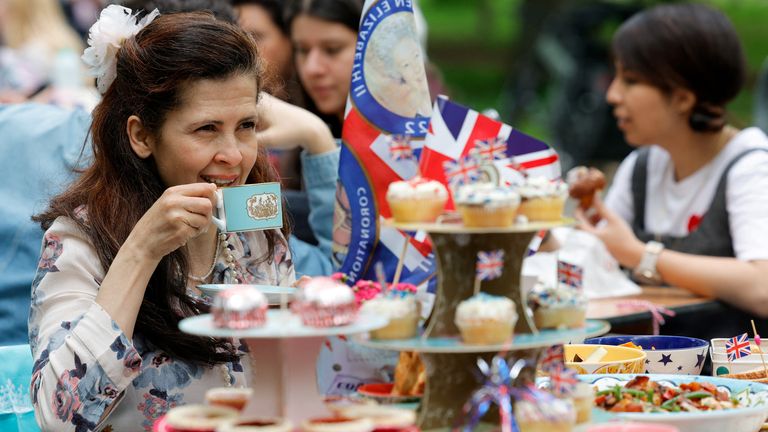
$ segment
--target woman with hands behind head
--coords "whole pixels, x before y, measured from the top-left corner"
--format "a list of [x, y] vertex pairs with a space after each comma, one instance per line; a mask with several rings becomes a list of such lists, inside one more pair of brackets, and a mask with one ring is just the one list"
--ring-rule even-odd
[[91, 129], [94, 162], [70, 188], [53, 199], [48, 210], [35, 218], [46, 230], [41, 259], [33, 287], [30, 321], [30, 342], [35, 360], [31, 385], [37, 420], [44, 430], [122, 430], [151, 429], [153, 421], [173, 406], [202, 401], [207, 387], [249, 385], [250, 359], [239, 341], [196, 337], [179, 332], [178, 321], [207, 309], [195, 286], [200, 283], [236, 282], [290, 286], [296, 277], [286, 242], [288, 229], [221, 235], [211, 222], [218, 187], [276, 180], [257, 138], [261, 63], [253, 39], [238, 27], [216, 20], [208, 13], [149, 15], [137, 24], [126, 8], [109, 6], [92, 29], [84, 59], [94, 68], [103, 99], [94, 111]]
[[[622, 162], [604, 203], [598, 198], [591, 210], [577, 212], [582, 228], [598, 236], [621, 265], [631, 269], [641, 283], [682, 287], [700, 295], [715, 297], [741, 310], [764, 318], [768, 316], [768, 205], [765, 194], [768, 189], [768, 138], [757, 128], [737, 129], [726, 122], [725, 107], [740, 91], [744, 82], [745, 68], [742, 48], [734, 28], [723, 14], [702, 4], [675, 4], [659, 6], [637, 14], [620, 27], [612, 40], [617, 73], [606, 95], [628, 143], [638, 148]], [[732, 335], [718, 322], [719, 337]], [[742, 332], [749, 322], [741, 320]]]

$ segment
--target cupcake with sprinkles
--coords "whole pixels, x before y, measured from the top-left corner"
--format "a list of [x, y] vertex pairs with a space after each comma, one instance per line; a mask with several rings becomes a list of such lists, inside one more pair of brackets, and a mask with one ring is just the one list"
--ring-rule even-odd
[[315, 327], [329, 327], [347, 325], [354, 321], [357, 317], [358, 307], [354, 293], [350, 287], [330, 277], [315, 277], [305, 284], [298, 292], [294, 301], [291, 305], [292, 311], [299, 315], [304, 325]]
[[560, 180], [556, 180], [552, 181], [544, 177], [538, 176], [536, 177], [527, 177], [524, 183], [518, 186], [516, 190], [521, 195], [521, 201], [518, 214], [525, 217], [529, 222], [553, 221], [557, 221], [561, 220], [568, 192], [568, 185]]
[[532, 310], [536, 327], [540, 329], [557, 328], [579, 328], [584, 326], [586, 318], [587, 299], [583, 291], [566, 286], [551, 286], [538, 281], [528, 296], [528, 303]]
[[511, 341], [515, 324], [518, 318], [515, 308], [515, 303], [507, 297], [490, 295], [481, 292], [462, 302], [458, 305], [455, 315], [455, 323], [459, 329], [463, 343], [474, 345], [496, 345]]
[[466, 227], [509, 227], [514, 223], [520, 201], [520, 196], [510, 188], [489, 183], [480, 182], [460, 186], [454, 195], [454, 200]]
[[386, 195], [386, 199], [389, 205], [392, 216], [396, 222], [406, 223], [433, 222], [442, 214], [448, 199], [448, 192], [444, 185], [439, 182], [417, 176], [407, 181], [395, 181], [390, 183]]

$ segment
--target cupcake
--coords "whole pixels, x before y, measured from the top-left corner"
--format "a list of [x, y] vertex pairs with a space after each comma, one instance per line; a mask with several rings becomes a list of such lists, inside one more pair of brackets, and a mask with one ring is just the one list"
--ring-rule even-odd
[[347, 325], [356, 319], [358, 308], [353, 291], [349, 286], [329, 277], [316, 277], [307, 282], [298, 293], [291, 307], [294, 312], [299, 315], [304, 325], [315, 327], [329, 327]]
[[376, 297], [365, 302], [360, 309], [362, 313], [386, 317], [389, 321], [385, 327], [370, 332], [372, 339], [406, 339], [416, 337], [420, 315], [420, 305], [414, 295], [401, 292], [389, 292], [385, 295], [380, 294]]
[[191, 405], [172, 408], [165, 417], [165, 421], [169, 432], [213, 432], [225, 423], [233, 421], [237, 419], [239, 412], [233, 408], [217, 406]]
[[515, 418], [521, 432], [567, 432], [572, 431], [576, 420], [576, 413], [573, 404], [570, 400], [561, 400], [550, 396], [545, 398], [519, 399], [515, 400], [513, 409]]
[[605, 187], [606, 183], [605, 177], [601, 171], [595, 168], [589, 168], [582, 166], [578, 166], [568, 171], [566, 179], [569, 189], [569, 195], [573, 198], [579, 200], [579, 206], [583, 209], [587, 209], [591, 207], [596, 192], [600, 191]]
[[225, 423], [216, 430], [216, 432], [292, 432], [293, 430], [292, 422], [278, 418], [263, 418], [265, 419], [241, 420]]
[[576, 412], [576, 423], [579, 424], [587, 423], [591, 421], [591, 413], [594, 406], [594, 399], [595, 395], [594, 388], [590, 385], [583, 382], [578, 382], [572, 395], [571, 395]]
[[530, 177], [521, 185], [517, 187], [517, 191], [522, 198], [518, 212], [522, 216], [531, 222], [542, 221], [557, 221], [561, 220], [568, 191], [568, 186], [563, 182], [559, 180], [551, 181], [544, 177]]
[[301, 423], [301, 432], [372, 432], [375, 428], [373, 422], [367, 418], [352, 419], [344, 417], [334, 417], [330, 418], [319, 418], [307, 420]]
[[510, 227], [514, 222], [520, 202], [520, 196], [508, 187], [498, 186], [491, 183], [474, 183], [461, 186], [455, 191], [454, 200], [466, 227]]
[[224, 406], [233, 408], [240, 411], [244, 408], [253, 393], [252, 389], [248, 388], [224, 387], [215, 387], [206, 391], [205, 396], [206, 404], [213, 406]]
[[585, 326], [587, 299], [582, 291], [569, 287], [563, 286], [553, 287], [538, 281], [528, 296], [528, 303], [533, 312], [535, 326], [540, 329], [555, 328], [579, 328]]
[[489, 295], [484, 293], [479, 293], [468, 299], [461, 302], [456, 309], [455, 322], [460, 331], [464, 343], [475, 345], [493, 345], [505, 343], [511, 340], [514, 328], [518, 318], [513, 301], [506, 297]]
[[265, 296], [258, 289], [248, 286], [243, 285], [239, 286], [235, 285], [217, 294], [212, 303], [211, 310], [214, 325], [219, 328], [238, 329], [245, 329], [262, 326], [266, 323], [266, 313], [268, 306], [268, 302]]
[[443, 211], [448, 198], [448, 192], [444, 185], [434, 180], [430, 180], [417, 176], [407, 181], [397, 181], [390, 183], [386, 195], [386, 199], [389, 205], [392, 216], [396, 222], [408, 223], [427, 222], [434, 222]]

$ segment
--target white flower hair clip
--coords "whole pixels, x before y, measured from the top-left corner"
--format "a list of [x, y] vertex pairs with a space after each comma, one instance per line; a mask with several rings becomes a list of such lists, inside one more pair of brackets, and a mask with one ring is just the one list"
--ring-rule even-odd
[[89, 73], [97, 78], [97, 88], [103, 96], [116, 77], [116, 56], [117, 52], [125, 40], [134, 36], [160, 14], [157, 8], [136, 23], [136, 16], [130, 9], [117, 5], [110, 5], [101, 12], [99, 19], [89, 30], [88, 46], [82, 55], [82, 59], [89, 68]]

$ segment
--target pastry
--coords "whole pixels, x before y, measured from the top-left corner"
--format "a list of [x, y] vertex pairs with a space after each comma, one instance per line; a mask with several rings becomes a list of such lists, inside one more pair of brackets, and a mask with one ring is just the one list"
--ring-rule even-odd
[[583, 382], [577, 383], [571, 396], [576, 413], [576, 423], [581, 424], [590, 422], [592, 409], [594, 405], [595, 390], [592, 386]]
[[240, 329], [244, 329], [262, 326], [266, 323], [266, 313], [268, 306], [268, 302], [264, 294], [254, 287], [243, 285], [233, 285], [215, 296], [211, 306], [211, 310], [214, 325], [219, 328]]
[[392, 394], [396, 396], [419, 396], [423, 394], [425, 384], [426, 374], [424, 365], [418, 353], [414, 352], [402, 351], [399, 356], [399, 360], [395, 369]]
[[586, 318], [587, 299], [582, 291], [569, 287], [563, 286], [553, 287], [539, 281], [529, 293], [527, 297], [529, 305], [533, 311], [534, 323], [538, 329], [557, 328], [579, 328], [585, 326]]
[[330, 418], [319, 418], [307, 420], [301, 423], [301, 432], [372, 432], [375, 428], [372, 420], [365, 418], [352, 419], [343, 417], [334, 417]]
[[439, 182], [418, 176], [406, 181], [395, 181], [390, 184], [387, 190], [386, 197], [394, 221], [405, 223], [428, 222], [434, 222], [443, 211], [448, 198], [448, 192], [444, 185]]
[[464, 343], [475, 345], [495, 345], [511, 341], [515, 324], [518, 318], [513, 301], [507, 297], [490, 295], [485, 293], [479, 293], [468, 299], [461, 302], [456, 310], [455, 323], [459, 329]]
[[552, 221], [557, 221], [561, 220], [566, 198], [568, 194], [568, 188], [566, 184], [559, 180], [551, 181], [544, 177], [529, 177], [523, 184], [518, 186], [516, 190], [521, 195], [521, 202], [518, 210], [518, 214], [525, 217], [529, 222]]
[[292, 310], [299, 315], [304, 325], [315, 327], [327, 327], [347, 325], [356, 319], [358, 308], [353, 291], [350, 287], [329, 277], [314, 277], [299, 290], [294, 301], [291, 306]]
[[216, 430], [216, 432], [292, 432], [293, 430], [292, 422], [278, 418], [265, 418], [263, 419], [241, 420], [225, 423]]
[[240, 411], [244, 408], [253, 393], [252, 389], [248, 388], [224, 387], [217, 387], [206, 390], [205, 399], [208, 405], [225, 406], [233, 408]]
[[414, 425], [416, 421], [416, 413], [412, 410], [388, 406], [376, 405], [356, 405], [347, 407], [341, 411], [341, 416], [349, 418], [367, 418], [372, 421], [376, 430], [381, 428], [399, 430]]
[[239, 412], [233, 408], [218, 406], [192, 405], [188, 405], [172, 408], [165, 417], [166, 424], [169, 432], [213, 432], [218, 427], [229, 421], [233, 421], [237, 419]]
[[395, 292], [391, 291], [386, 294], [380, 294], [376, 297], [365, 302], [361, 308], [362, 313], [386, 317], [389, 322], [385, 327], [370, 332], [372, 339], [406, 339], [415, 337], [417, 334], [420, 315], [420, 305], [414, 295], [403, 292]]
[[463, 220], [464, 225], [468, 227], [510, 227], [514, 222], [520, 202], [520, 196], [510, 188], [503, 186], [498, 186], [491, 183], [473, 183], [458, 187], [454, 196], [454, 200]]
[[587, 209], [591, 207], [595, 194], [605, 188], [606, 184], [605, 177], [601, 171], [595, 168], [589, 168], [582, 166], [578, 166], [568, 171], [566, 178], [569, 189], [569, 195], [573, 198], [579, 200], [579, 206], [583, 209]]

